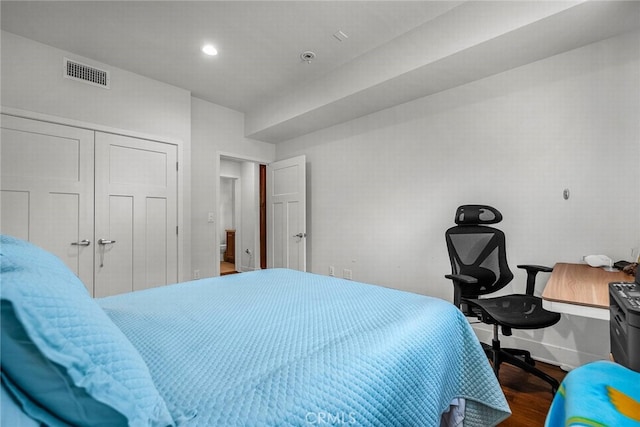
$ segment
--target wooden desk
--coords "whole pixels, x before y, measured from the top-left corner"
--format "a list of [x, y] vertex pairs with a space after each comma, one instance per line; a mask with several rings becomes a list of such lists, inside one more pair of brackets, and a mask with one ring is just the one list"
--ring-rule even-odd
[[543, 302], [543, 307], [551, 311], [609, 320], [609, 305], [608, 282], [633, 282], [633, 277], [622, 272], [608, 272], [598, 267], [592, 267], [586, 264], [577, 264], [559, 263], [554, 266], [553, 271], [542, 294]]

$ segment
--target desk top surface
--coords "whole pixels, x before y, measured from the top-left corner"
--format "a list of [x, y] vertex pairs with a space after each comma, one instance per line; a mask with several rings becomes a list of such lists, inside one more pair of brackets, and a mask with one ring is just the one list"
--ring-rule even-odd
[[559, 263], [554, 266], [553, 271], [542, 294], [542, 298], [551, 301], [608, 309], [609, 305], [608, 282], [633, 282], [633, 276], [625, 274], [621, 271], [615, 272], [610, 272], [598, 267], [592, 267], [586, 264], [577, 264]]

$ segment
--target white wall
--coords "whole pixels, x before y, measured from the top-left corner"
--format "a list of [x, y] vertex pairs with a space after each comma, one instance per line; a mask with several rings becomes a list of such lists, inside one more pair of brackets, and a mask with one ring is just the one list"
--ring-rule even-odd
[[[1, 35], [2, 57], [2, 105], [10, 107], [143, 133], [177, 139], [189, 143], [191, 130], [190, 113], [190, 92], [185, 90], [64, 51], [3, 31]], [[63, 77], [63, 57], [110, 71], [110, 89], [104, 89]]]
[[[181, 191], [179, 198], [179, 219], [181, 226], [180, 279], [190, 277], [190, 184], [190, 175], [183, 172], [190, 169], [191, 111], [191, 97], [189, 91], [172, 86], [27, 39], [2, 30], [1, 35], [1, 53], [2, 65], [0, 102], [4, 110], [27, 112], [33, 118], [45, 118], [64, 123], [162, 140], [177, 143], [179, 147], [179, 159], [182, 166], [179, 176]], [[104, 89], [72, 80], [63, 77], [63, 57], [110, 71], [110, 89]]]
[[[344, 268], [352, 269], [354, 280], [374, 283], [452, 300], [452, 286], [443, 276], [451, 271], [443, 235], [452, 224], [457, 205], [482, 202], [496, 207], [505, 215], [501, 227], [507, 235], [509, 264], [530, 263], [552, 265], [556, 262], [578, 262], [584, 254], [604, 253], [616, 259], [629, 258], [631, 249], [640, 245], [640, 37], [637, 32], [595, 44], [276, 145], [278, 160], [305, 153], [308, 164], [308, 222], [309, 270], [326, 275], [331, 264], [339, 276]], [[606, 357], [609, 351], [607, 322], [565, 315], [559, 324], [543, 331], [515, 333], [540, 358], [574, 366], [591, 359]], [[516, 278], [505, 291], [524, 291], [524, 273], [515, 270]], [[571, 198], [565, 202], [561, 194], [565, 188], [571, 189]], [[541, 294], [545, 279], [536, 288]], [[485, 339], [486, 329], [478, 332]]]
[[[192, 122], [192, 165], [191, 176], [193, 184], [192, 189], [192, 269], [200, 271], [200, 277], [210, 277], [218, 274], [217, 254], [219, 253], [219, 238], [216, 232], [217, 224], [207, 222], [209, 212], [218, 212], [218, 196], [216, 192], [219, 187], [220, 165], [220, 156], [269, 162], [275, 159], [275, 145], [250, 139], [244, 137], [244, 114], [197, 98], [192, 98], [191, 106]], [[243, 237], [242, 244], [246, 244]], [[248, 261], [243, 258], [242, 262]]]

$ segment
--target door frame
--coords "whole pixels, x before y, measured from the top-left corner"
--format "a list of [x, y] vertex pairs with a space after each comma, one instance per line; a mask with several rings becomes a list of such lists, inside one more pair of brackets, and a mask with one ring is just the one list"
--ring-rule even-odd
[[190, 177], [191, 165], [190, 158], [185, 157], [185, 142], [176, 138], [150, 134], [93, 123], [19, 109], [10, 107], [0, 106], [0, 114], [36, 120], [61, 125], [65, 125], [87, 130], [155, 141], [165, 143], [177, 145], [178, 173], [177, 217], [179, 230], [178, 237], [178, 251], [177, 255], [178, 277], [179, 282], [191, 280], [190, 272], [191, 268], [191, 225], [185, 218], [191, 218], [191, 207], [185, 200], [185, 195], [190, 193], [191, 181]]
[[[254, 157], [241, 154], [223, 151], [217, 151], [214, 161], [214, 172], [215, 180], [214, 184], [215, 194], [214, 200], [216, 212], [216, 220], [215, 224], [216, 230], [214, 234], [214, 246], [216, 249], [214, 252], [214, 276], [220, 276], [220, 233], [218, 232], [220, 205], [221, 200], [220, 195], [221, 162], [221, 158], [241, 162], [246, 162], [253, 163], [257, 165], [266, 165], [274, 161], [264, 158]], [[258, 261], [257, 265], [260, 266], [260, 243], [254, 246], [254, 262]], [[236, 243], [236, 248], [242, 254], [242, 248]], [[238, 234], [236, 234], [236, 242], [238, 241]], [[241, 266], [240, 261], [236, 264]]]
[[259, 238], [260, 244], [260, 269], [267, 269], [267, 198], [266, 192], [267, 188], [267, 164], [259, 164], [259, 221], [260, 234]]

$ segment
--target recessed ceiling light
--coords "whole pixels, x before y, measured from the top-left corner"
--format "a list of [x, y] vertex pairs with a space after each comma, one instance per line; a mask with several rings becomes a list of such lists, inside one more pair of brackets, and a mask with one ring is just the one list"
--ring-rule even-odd
[[306, 51], [300, 54], [300, 58], [304, 61], [308, 63], [311, 63], [312, 60], [316, 58], [316, 54], [314, 52], [310, 51]]
[[218, 53], [217, 49], [212, 45], [211, 44], [207, 44], [202, 47], [202, 52], [203, 52], [208, 55], [213, 56], [217, 55]]

